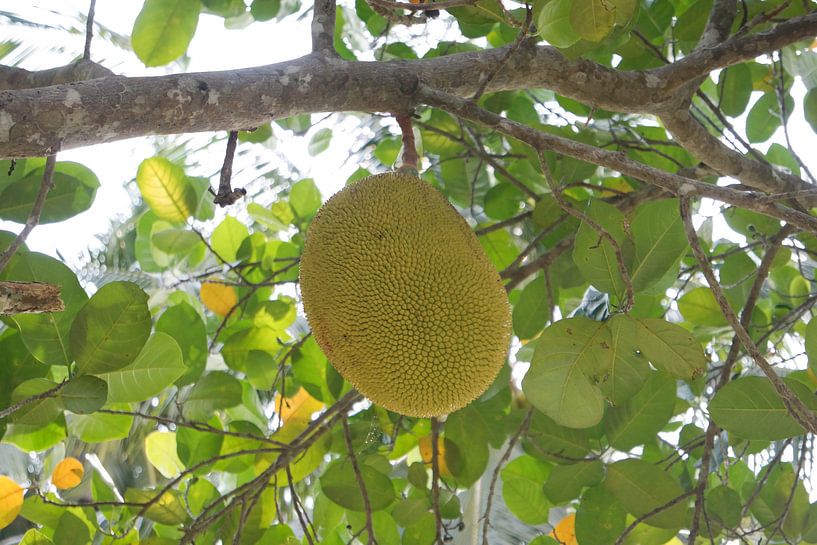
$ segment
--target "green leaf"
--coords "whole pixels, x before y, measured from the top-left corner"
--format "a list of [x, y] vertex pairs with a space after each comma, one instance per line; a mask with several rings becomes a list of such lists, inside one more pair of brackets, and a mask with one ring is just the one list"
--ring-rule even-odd
[[682, 221], [679, 213], [677, 199], [664, 199], [643, 204], [637, 208], [631, 223], [631, 230], [634, 242], [635, 257], [631, 272], [631, 279], [635, 293], [643, 291], [652, 286], [668, 273], [673, 266], [677, 267], [678, 261], [686, 251], [687, 243]]
[[190, 370], [177, 381], [177, 385], [181, 386], [191, 383], [200, 377], [205, 367], [208, 353], [207, 338], [205, 327], [201, 317], [192, 306], [185, 302], [181, 302], [168, 308], [160, 317], [155, 326], [156, 331], [168, 334], [175, 339], [181, 349], [184, 363]]
[[590, 460], [585, 462], [557, 465], [551, 469], [549, 476], [544, 485], [544, 491], [550, 501], [557, 505], [565, 503], [578, 497], [585, 487], [598, 485], [604, 477], [604, 464], [598, 460]]
[[539, 273], [530, 283], [526, 285], [513, 309], [512, 320], [514, 333], [521, 339], [530, 339], [536, 337], [543, 329], [550, 316], [550, 308], [544, 275]]
[[[783, 401], [767, 378], [756, 376], [747, 376], [731, 381], [718, 391], [710, 403], [709, 410], [712, 418], [720, 427], [744, 439], [771, 440], [783, 439], [803, 434], [803, 429], [790, 415]], [[805, 401], [812, 397], [807, 386], [792, 380], [786, 380], [787, 384]]]
[[721, 485], [707, 491], [705, 498], [705, 504], [708, 516], [724, 526], [728, 528], [734, 528], [740, 523], [741, 499], [736, 491], [724, 485]]
[[[133, 417], [129, 415], [123, 415], [100, 413], [84, 415], [67, 415], [67, 428], [70, 435], [79, 439], [86, 443], [97, 443], [127, 438], [133, 422]], [[110, 409], [126, 410], [127, 406], [112, 405]]]
[[805, 119], [811, 127], [814, 132], [817, 133], [817, 88], [813, 88], [808, 91], [803, 101], [804, 115]]
[[[627, 459], [609, 465], [604, 485], [630, 514], [639, 517], [648, 513], [681, 495], [683, 490], [676, 480], [658, 466], [639, 459]], [[645, 519], [646, 524], [660, 528], [677, 530], [683, 526], [686, 515], [686, 506], [684, 502], [679, 503]]]
[[[179, 491], [171, 489], [162, 494], [158, 501], [155, 501], [147, 510], [145, 515], [148, 519], [161, 524], [174, 526], [187, 521], [188, 515], [182, 495]], [[129, 502], [141, 503], [145, 503], [154, 499], [159, 491], [159, 489], [137, 489], [131, 488], [126, 490], [125, 495], [125, 500]]]
[[[746, 132], [749, 142], [754, 143], [764, 142], [770, 138], [781, 125], [781, 117], [777, 95], [771, 91], [764, 94], [753, 106], [749, 112], [746, 121]], [[794, 104], [793, 98], [787, 95], [785, 101], [787, 116], [791, 114]]]
[[502, 481], [502, 495], [508, 508], [516, 517], [527, 524], [536, 525], [547, 521], [547, 517], [550, 506], [543, 491], [542, 485], [549, 473], [549, 465], [527, 455], [522, 455], [509, 462], [501, 471]]
[[276, 17], [280, 9], [280, 0], [253, 0], [250, 9], [251, 14], [256, 21], [267, 21]]
[[514, 237], [505, 230], [496, 230], [479, 237], [480, 244], [494, 266], [499, 270], [503, 270], [511, 264], [516, 257], [519, 251], [516, 245]]
[[751, 70], [747, 64], [737, 64], [727, 68], [720, 73], [718, 81], [718, 90], [720, 98], [719, 106], [724, 114], [732, 117], [736, 117], [742, 114], [745, 110], [749, 102], [752, 91], [752, 77]]
[[610, 410], [605, 417], [605, 433], [611, 445], [620, 451], [628, 451], [637, 445], [652, 441], [658, 433], [667, 423], [673, 414], [676, 400], [676, 380], [659, 371], [649, 373], [649, 377], [641, 390], [623, 404]]
[[145, 439], [145, 455], [148, 461], [166, 478], [175, 478], [180, 472], [184, 470], [184, 466], [177, 456], [176, 433], [167, 431], [153, 431]]
[[392, 515], [395, 521], [401, 526], [405, 528], [420, 521], [425, 514], [429, 512], [431, 505], [427, 498], [410, 498], [402, 501], [397, 504], [392, 511]]
[[64, 512], [61, 516], [54, 532], [54, 540], [61, 545], [88, 545], [91, 541], [91, 537], [88, 526], [81, 518], [70, 512]]
[[108, 383], [108, 403], [143, 401], [160, 393], [188, 370], [183, 361], [181, 350], [173, 338], [161, 332], [156, 332], [148, 340], [141, 351], [133, 362], [126, 366], [110, 372], [97, 375]]
[[249, 232], [246, 226], [232, 216], [227, 216], [215, 229], [211, 237], [211, 245], [213, 250], [217, 255], [219, 259], [229, 263], [239, 260], [239, 250], [247, 237], [249, 236]]
[[522, 191], [515, 186], [509, 183], [501, 182], [489, 189], [485, 195], [484, 204], [484, 209], [487, 216], [492, 219], [497, 220], [503, 220], [508, 219], [519, 213], [521, 201], [524, 197]]
[[626, 512], [614, 495], [604, 485], [598, 485], [587, 489], [582, 496], [576, 512], [575, 527], [576, 537], [582, 545], [609, 545], [615, 542], [619, 535], [624, 531], [626, 524]]
[[[93, 172], [82, 164], [71, 162], [57, 162], [53, 176], [53, 187], [48, 193], [41, 212], [39, 223], [44, 224], [62, 221], [89, 209], [99, 186], [99, 180]], [[44, 172], [44, 166], [33, 170], [17, 181], [9, 185], [0, 194], [0, 219], [25, 223], [30, 214], [40, 188]]]
[[60, 443], [66, 438], [66, 429], [64, 416], [62, 414], [54, 420], [45, 425], [32, 425], [15, 423], [8, 425], [3, 441], [16, 445], [20, 449], [25, 452], [36, 452], [43, 451]]
[[[15, 424], [34, 426], [45, 426], [62, 414], [63, 407], [59, 396], [55, 394], [52, 396], [30, 402], [12, 414], [12, 418]], [[57, 387], [56, 382], [43, 378], [34, 378], [23, 382], [14, 389], [11, 395], [12, 402], [19, 402]]]
[[539, 14], [536, 26], [539, 31], [539, 35], [549, 43], [555, 47], [566, 48], [578, 42], [581, 38], [577, 31], [572, 26], [572, 8], [573, 0], [552, 0], [546, 4]]
[[53, 545], [53, 541], [44, 534], [34, 528], [30, 529], [24, 534], [22, 539], [19, 543], [19, 545]]
[[[619, 270], [615, 249], [609, 241], [601, 237], [596, 230], [586, 223], [582, 222], [576, 234], [573, 256], [574, 261], [586, 280], [599, 290], [616, 295], [624, 294], [624, 285]], [[601, 201], [593, 200], [586, 212], [588, 216], [606, 230], [622, 249], [623, 254], [626, 237], [623, 226], [626, 218], [617, 208]]]
[[192, 420], [207, 420], [215, 410], [232, 407], [241, 403], [242, 391], [240, 381], [225, 371], [213, 371], [202, 376], [193, 387], [184, 401], [182, 411], [185, 418]]
[[315, 156], [325, 151], [329, 147], [332, 137], [332, 130], [328, 128], [322, 128], [314, 133], [308, 145], [308, 152], [310, 156]]
[[686, 379], [693, 379], [705, 372], [707, 361], [700, 343], [685, 329], [661, 319], [649, 318], [635, 319], [636, 324], [638, 344], [641, 351], [655, 367], [677, 378]]
[[584, 318], [573, 318], [559, 321], [547, 328], [537, 342], [531, 365], [522, 383], [523, 391], [532, 405], [562, 425], [574, 428], [585, 428], [596, 424], [602, 419], [605, 403], [601, 392], [589, 377], [598, 372], [603, 372], [609, 368], [610, 348], [610, 333], [603, 323]]
[[145, 344], [152, 326], [150, 312], [147, 305], [148, 295], [138, 286], [130, 282], [112, 282], [101, 287], [78, 313], [71, 328], [70, 345], [80, 373], [97, 374], [117, 370], [131, 363]]
[[203, 244], [201, 240], [197, 234], [189, 230], [173, 228], [160, 231], [151, 236], [151, 241], [160, 251], [170, 254], [183, 256], [188, 254], [198, 246]]
[[444, 427], [446, 440], [454, 443], [457, 453], [467, 453], [467, 455], [458, 455], [455, 459], [449, 457], [452, 450], [447, 448], [446, 461], [458, 485], [462, 487], [469, 487], [482, 476], [489, 462], [489, 451], [485, 428], [481, 426], [475, 427], [472, 423], [483, 421], [479, 409], [472, 404], [448, 416]]
[[616, 21], [616, 12], [615, 5], [611, 4], [609, 0], [573, 0], [570, 15], [570, 25], [580, 38], [593, 42], [600, 42], [612, 29]]
[[82, 375], [72, 378], [59, 392], [59, 397], [63, 405], [66, 409], [78, 414], [87, 414], [92, 413], [103, 406], [106, 402], [107, 398], [107, 385], [103, 380], [91, 375]]
[[805, 335], [804, 346], [806, 354], [808, 358], [808, 366], [813, 372], [817, 373], [817, 318], [812, 318], [805, 327]]
[[625, 315], [616, 315], [607, 321], [606, 325], [610, 332], [610, 341], [611, 360], [610, 367], [606, 380], [598, 384], [604, 396], [615, 406], [624, 402], [641, 389], [650, 372], [649, 363], [638, 348], [638, 341], [634, 322]]
[[[183, 169], [179, 166], [162, 157], [153, 157], [143, 160], [138, 169], [136, 179], [139, 189], [146, 203], [158, 218], [177, 224], [183, 222], [196, 211], [197, 201], [195, 190], [188, 181]], [[178, 0], [182, 2], [187, 2], [192, 0]]]
[[[321, 491], [331, 500], [344, 508], [354, 511], [364, 511], [365, 508], [357, 480], [350, 461], [346, 459], [332, 462], [320, 478]], [[366, 487], [372, 511], [380, 510], [389, 506], [395, 500], [394, 489], [389, 478], [378, 470], [357, 460], [361, 476]]]
[[69, 365], [75, 360], [69, 345], [70, 330], [76, 315], [88, 299], [75, 274], [61, 262], [49, 256], [33, 252], [15, 255], [8, 267], [6, 280], [34, 281], [56, 284], [61, 287], [61, 296], [66, 309], [61, 312], [37, 314], [17, 314], [12, 317], [26, 347], [37, 360], [48, 365]]
[[698, 287], [686, 292], [678, 301], [678, 308], [686, 321], [696, 326], [703, 326], [722, 327], [728, 325], [724, 317], [720, 307], [712, 292], [709, 288], [702, 287]]
[[159, 66], [169, 63], [184, 54], [196, 30], [200, 9], [200, 0], [146, 0], [135, 21], [131, 36], [131, 41], [134, 52], [146, 66]]
[[291, 187], [289, 202], [292, 209], [298, 218], [304, 220], [311, 219], [316, 213], [321, 205], [321, 196], [320, 192], [312, 179], [306, 179], [298, 181]]
[[177, 454], [179, 459], [186, 467], [190, 467], [210, 459], [219, 454], [223, 441], [223, 436], [216, 433], [209, 433], [197, 431], [187, 427], [178, 427], [176, 432]]

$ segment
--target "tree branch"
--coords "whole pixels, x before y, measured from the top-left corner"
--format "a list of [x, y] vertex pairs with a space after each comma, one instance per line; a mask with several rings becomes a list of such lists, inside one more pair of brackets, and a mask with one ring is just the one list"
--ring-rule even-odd
[[756, 211], [767, 216], [782, 220], [804, 230], [817, 234], [817, 218], [796, 210], [779, 206], [770, 206], [764, 199], [766, 195], [754, 192], [742, 191], [703, 182], [663, 171], [627, 158], [625, 154], [601, 149], [540, 131], [485, 110], [472, 103], [449, 94], [421, 85], [417, 94], [428, 104], [440, 108], [465, 119], [480, 123], [527, 143], [537, 149], [545, 149], [605, 167], [666, 190], [675, 195], [690, 197], [706, 197]]
[[374, 534], [371, 504], [369, 498], [368, 491], [364, 482], [353, 446], [347, 417], [341, 419], [347, 453], [349, 457], [364, 504], [365, 516], [365, 529], [367, 533], [367, 545], [373, 545], [377, 544]]
[[716, 278], [697, 237], [692, 221], [688, 198], [682, 197], [680, 201], [680, 209], [688, 241], [723, 315], [748, 353], [768, 378], [794, 420], [807, 431], [811, 433], [817, 432], [817, 417], [776, 373], [771, 365], [765, 358], [751, 338], [745, 327], [740, 322], [728, 301], [722, 288]]
[[18, 90], [35, 88], [105, 77], [114, 76], [113, 72], [101, 65], [89, 60], [82, 59], [68, 65], [60, 67], [38, 71], [30, 71], [22, 68], [0, 65], [0, 91], [7, 90]]
[[0, 315], [27, 313], [58, 312], [64, 310], [64, 304], [60, 297], [61, 286], [37, 282], [0, 281]]
[[[661, 109], [682, 85], [715, 69], [735, 64], [817, 34], [817, 12], [783, 22], [765, 33], [735, 37], [717, 46], [697, 51], [671, 65], [645, 71], [619, 71], [584, 59], [566, 59], [556, 48], [524, 42], [492, 49], [410, 61], [368, 62], [348, 62], [316, 53], [282, 63], [248, 69], [134, 78], [113, 76], [32, 90], [28, 89], [0, 92], [0, 157], [42, 156], [62, 137], [65, 149], [139, 136], [239, 129], [302, 113], [334, 111], [410, 111], [417, 101], [414, 93], [419, 83], [459, 96], [473, 96], [479, 89], [483, 77], [504, 61], [502, 69], [490, 80], [485, 92], [543, 87], [597, 108], [634, 113], [653, 113]], [[508, 49], [519, 48], [508, 57]]]
[[38, 225], [43, 207], [48, 193], [54, 185], [53, 175], [56, 163], [56, 155], [52, 154], [47, 158], [39, 191], [36, 197], [30, 213], [23, 228], [12, 243], [0, 255], [0, 272], [5, 268], [17, 250], [22, 246], [32, 230]]
[[336, 20], [336, 0], [314, 0], [313, 13], [313, 17], [311, 25], [312, 45], [312, 51], [321, 53], [325, 55], [337, 55], [334, 48], [335, 18]]

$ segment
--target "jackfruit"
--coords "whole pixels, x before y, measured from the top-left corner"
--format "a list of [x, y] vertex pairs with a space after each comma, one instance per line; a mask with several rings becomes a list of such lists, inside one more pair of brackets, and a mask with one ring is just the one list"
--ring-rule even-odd
[[394, 412], [417, 417], [442, 416], [465, 406], [488, 388], [505, 362], [511, 332], [510, 307], [500, 277], [482, 249], [473, 231], [439, 191], [415, 176], [392, 171], [362, 179], [331, 197], [317, 213], [308, 231], [300, 266], [300, 280], [304, 309], [317, 342], [339, 373], [371, 401]]

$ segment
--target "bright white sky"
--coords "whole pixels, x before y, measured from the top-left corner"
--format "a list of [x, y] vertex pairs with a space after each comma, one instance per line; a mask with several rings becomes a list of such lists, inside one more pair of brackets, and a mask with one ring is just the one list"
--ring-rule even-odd
[[[87, 247], [101, 247], [94, 235], [107, 233], [112, 218], [129, 215], [133, 197], [123, 185], [135, 176], [139, 162], [155, 152], [150, 138], [137, 138], [118, 142], [61, 152], [58, 159], [78, 161], [90, 167], [100, 179], [101, 185], [91, 210], [64, 222], [37, 227], [27, 241], [30, 248], [54, 255], [57, 251], [74, 267], [87, 263]], [[284, 21], [255, 22], [241, 29], [226, 29], [224, 19], [211, 15], [202, 15], [194, 38], [188, 50], [190, 63], [186, 71], [207, 71], [263, 65], [295, 58], [307, 53], [310, 47], [309, 16], [300, 20], [290, 17]], [[243, 144], [240, 149], [251, 151], [235, 157], [235, 186], [244, 186], [258, 176], [253, 167], [256, 162], [270, 162], [272, 167], [283, 164], [276, 158], [282, 155], [299, 168], [305, 177], [314, 177], [325, 199], [341, 187], [358, 165], [346, 161], [353, 136], [358, 136], [356, 120], [350, 118], [338, 126], [336, 117], [329, 117], [302, 138], [280, 129], [271, 149], [264, 146]], [[54, 25], [58, 30], [41, 30], [14, 26], [3, 28], [4, 39], [18, 39], [26, 46], [33, 46], [34, 53], [27, 56], [21, 66], [30, 69], [41, 69], [65, 64], [80, 55], [84, 44], [83, 32], [68, 33], [59, 28], [70, 26], [81, 27], [73, 13], [86, 13], [90, 0], [35, 0], [28, 6], [16, 0], [0, 0], [0, 9], [7, 8], [31, 20]], [[121, 50], [98, 36], [93, 42], [92, 58], [118, 73], [129, 76], [156, 75], [181, 71], [178, 65], [149, 69], [144, 67], [132, 52]], [[127, 37], [143, 3], [139, 0], [97, 0], [95, 21]], [[789, 123], [793, 140], [802, 158], [817, 172], [817, 157], [807, 152], [814, 147], [814, 134], [804, 121], [800, 100], [796, 100], [798, 106]], [[414, 35], [421, 35], [427, 48], [433, 47], [439, 40], [456, 38], [456, 29], [448, 32], [443, 21], [437, 19], [424, 27], [408, 31]], [[209, 156], [196, 155], [200, 164], [187, 170], [189, 175], [216, 176], [223, 157], [221, 147], [212, 146]], [[314, 159], [307, 154], [307, 145], [312, 134], [317, 128], [331, 126], [335, 135], [330, 149]], [[18, 232], [20, 225], [0, 221], [0, 228]], [[701, 210], [706, 214], [717, 214], [717, 208], [713, 202]], [[796, 98], [804, 94], [804, 86], [798, 81], [793, 92]], [[195, 137], [201, 142], [207, 141], [212, 135], [208, 133]], [[772, 140], [783, 143], [781, 130]], [[340, 0], [341, 5], [354, 5], [348, 0]], [[765, 151], [771, 141], [758, 147]], [[9, 62], [16, 58], [13, 54], [3, 62]], [[313, 115], [313, 121], [321, 119], [321, 115]], [[234, 206], [229, 213], [238, 213]]]

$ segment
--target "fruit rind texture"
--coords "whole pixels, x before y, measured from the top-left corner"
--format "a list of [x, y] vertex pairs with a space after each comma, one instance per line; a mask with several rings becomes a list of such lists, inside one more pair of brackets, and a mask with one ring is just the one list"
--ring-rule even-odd
[[300, 265], [300, 282], [305, 313], [318, 344], [341, 375], [374, 403], [401, 414], [418, 417], [440, 416], [462, 408], [489, 388], [505, 361], [511, 334], [510, 307], [502, 282], [469, 226], [439, 191], [415, 176], [393, 172], [367, 177], [341, 190], [325, 203], [310, 225]]

